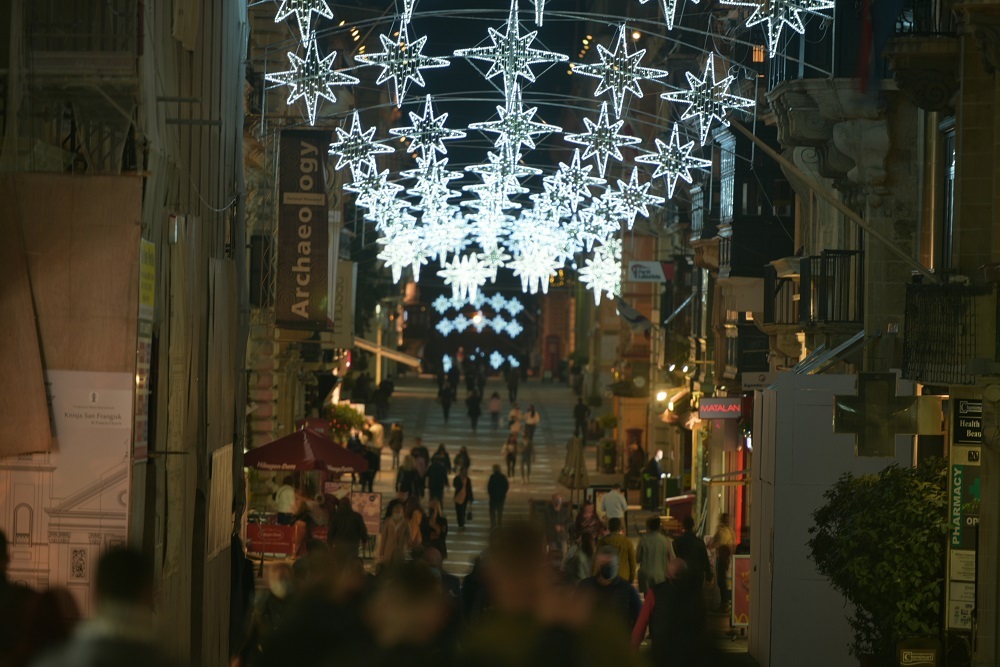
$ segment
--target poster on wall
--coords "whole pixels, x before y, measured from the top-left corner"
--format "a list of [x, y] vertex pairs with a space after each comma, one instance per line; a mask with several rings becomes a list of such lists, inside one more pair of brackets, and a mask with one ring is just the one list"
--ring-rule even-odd
[[730, 571], [732, 577], [731, 586], [732, 595], [731, 622], [734, 627], [748, 627], [750, 623], [750, 597], [751, 559], [750, 555], [733, 555]]
[[329, 242], [328, 200], [326, 186], [326, 163], [330, 132], [315, 130], [283, 130], [280, 137], [278, 223], [278, 242], [276, 268], [276, 294], [275, 309], [276, 325], [291, 329], [328, 330], [329, 286], [328, 282]]
[[351, 504], [353, 509], [361, 515], [365, 523], [366, 528], [370, 536], [379, 535], [381, 531], [382, 493], [351, 492]]
[[955, 630], [971, 630], [976, 598], [976, 577], [981, 480], [982, 400], [957, 398], [952, 400], [952, 445], [950, 450], [949, 537], [947, 620], [948, 628]]
[[66, 587], [85, 616], [92, 612], [95, 567], [101, 552], [112, 546], [122, 545], [126, 542], [129, 484], [129, 462], [132, 439], [134, 377], [128, 373], [109, 373], [74, 371], [46, 371], [46, 384], [55, 445], [51, 451], [0, 458], [0, 525], [10, 540], [9, 578], [35, 588]]

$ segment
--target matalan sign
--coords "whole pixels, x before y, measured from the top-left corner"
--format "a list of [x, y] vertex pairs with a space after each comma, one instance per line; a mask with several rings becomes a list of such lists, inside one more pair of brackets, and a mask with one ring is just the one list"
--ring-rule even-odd
[[633, 282], [647, 282], [662, 283], [673, 279], [673, 264], [669, 262], [645, 261], [630, 261], [629, 266], [627, 280]]
[[275, 306], [276, 325], [292, 329], [323, 330], [328, 329], [328, 206], [325, 175], [329, 132], [312, 130], [287, 130], [282, 132], [280, 142], [278, 239]]
[[742, 416], [741, 409], [742, 398], [734, 397], [736, 398], [702, 398], [699, 403], [699, 419], [738, 419]]

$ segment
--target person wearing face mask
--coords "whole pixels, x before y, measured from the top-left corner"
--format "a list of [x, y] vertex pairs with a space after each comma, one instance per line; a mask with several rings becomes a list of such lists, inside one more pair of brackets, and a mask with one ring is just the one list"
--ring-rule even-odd
[[404, 562], [408, 557], [412, 546], [412, 542], [409, 523], [405, 520], [404, 505], [398, 504], [393, 508], [391, 516], [384, 524], [380, 541], [378, 559], [381, 564], [385, 565]]
[[603, 611], [620, 621], [630, 633], [638, 618], [642, 604], [638, 593], [631, 583], [619, 577], [619, 558], [617, 549], [612, 546], [602, 546], [594, 556], [595, 575], [582, 581], [579, 585], [580, 589], [593, 595], [595, 599], [595, 608]]

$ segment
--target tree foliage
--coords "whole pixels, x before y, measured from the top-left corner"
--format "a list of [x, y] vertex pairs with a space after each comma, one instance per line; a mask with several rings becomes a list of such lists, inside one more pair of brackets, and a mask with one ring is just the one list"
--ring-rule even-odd
[[808, 546], [817, 568], [854, 606], [854, 615], [848, 618], [856, 638], [850, 649], [854, 656], [873, 655], [880, 664], [891, 664], [896, 643], [905, 638], [917, 636], [939, 636], [941, 629], [943, 589], [946, 575], [948, 474], [945, 461], [935, 460], [914, 468], [891, 466], [876, 474], [857, 476], [846, 474], [824, 494], [827, 502], [813, 513], [815, 523]]

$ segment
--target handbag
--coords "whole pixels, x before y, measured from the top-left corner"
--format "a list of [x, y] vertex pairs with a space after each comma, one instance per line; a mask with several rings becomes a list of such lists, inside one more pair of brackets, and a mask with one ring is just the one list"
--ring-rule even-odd
[[470, 521], [473, 519], [473, 514], [471, 510], [468, 510], [466, 518], [469, 522]]

